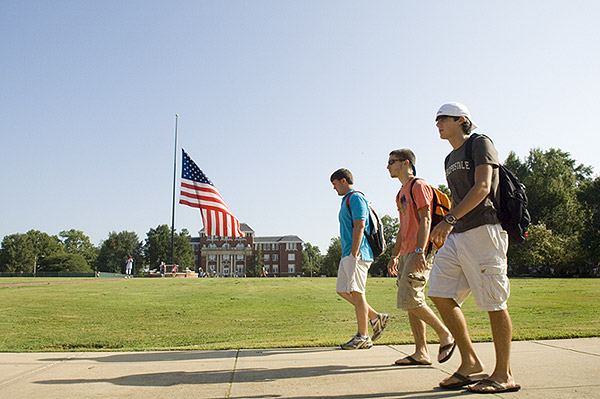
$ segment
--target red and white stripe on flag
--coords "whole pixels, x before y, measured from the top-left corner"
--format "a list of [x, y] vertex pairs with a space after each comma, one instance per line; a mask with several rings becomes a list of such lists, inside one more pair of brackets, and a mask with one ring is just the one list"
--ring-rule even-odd
[[217, 189], [184, 150], [182, 150], [183, 155], [182, 166], [182, 173], [180, 197], [180, 204], [186, 205], [200, 209], [206, 234], [210, 236], [241, 237], [245, 237], [245, 233], [241, 230], [239, 221], [228, 208]]

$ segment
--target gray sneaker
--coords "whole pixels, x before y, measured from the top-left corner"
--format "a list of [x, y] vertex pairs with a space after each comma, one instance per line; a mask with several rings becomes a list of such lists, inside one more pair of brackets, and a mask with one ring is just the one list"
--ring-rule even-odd
[[348, 350], [361, 349], [368, 349], [372, 347], [373, 346], [370, 336], [365, 339], [361, 338], [360, 334], [356, 334], [351, 340], [346, 343], [342, 344], [340, 348]]
[[389, 315], [380, 313], [379, 312], [377, 320], [374, 321], [376, 322], [371, 321], [371, 323], [373, 330], [372, 341], [374, 341], [378, 340], [381, 336], [387, 324], [389, 319]]

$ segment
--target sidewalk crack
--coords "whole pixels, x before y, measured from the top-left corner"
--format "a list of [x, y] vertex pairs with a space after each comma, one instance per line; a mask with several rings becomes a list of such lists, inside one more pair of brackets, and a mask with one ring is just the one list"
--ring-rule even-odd
[[554, 345], [547, 343], [539, 341], [530, 341], [536, 344], [553, 348], [565, 350], [573, 352], [578, 353], [589, 355], [596, 357], [600, 357], [600, 354], [584, 351], [571, 348], [562, 346]]
[[237, 365], [238, 359], [240, 353], [240, 349], [238, 349], [236, 353], [236, 355], [233, 367], [231, 373], [229, 383], [225, 397], [227, 399], [231, 398], [230, 397], [233, 384], [234, 377], [237, 369]]

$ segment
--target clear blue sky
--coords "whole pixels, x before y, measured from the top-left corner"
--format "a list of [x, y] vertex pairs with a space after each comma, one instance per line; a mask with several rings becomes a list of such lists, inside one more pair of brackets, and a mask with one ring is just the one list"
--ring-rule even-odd
[[[459, 101], [468, 105], [481, 131], [493, 137], [502, 159], [512, 150], [523, 159], [532, 148], [560, 148], [598, 173], [600, 86], [600, 3], [587, 1], [263, 1], [29, 1], [1, 0], [0, 5], [0, 177], [2, 182], [0, 236], [36, 229], [52, 234], [72, 228], [84, 231], [97, 245], [112, 231], [135, 231], [142, 240], [150, 228], [171, 223], [171, 210], [175, 113], [179, 113], [179, 143], [217, 186], [232, 211], [260, 235], [295, 234], [326, 251], [330, 238], [338, 235], [337, 213], [340, 202], [329, 181], [330, 173], [343, 166], [355, 173], [356, 187], [365, 193], [380, 213], [396, 216], [394, 196], [400, 185], [385, 170], [388, 152], [406, 146], [417, 153], [417, 173], [435, 185], [444, 183], [443, 159], [451, 147], [439, 138], [434, 122], [435, 112], [442, 102]], [[203, 227], [197, 210], [179, 205], [176, 209], [176, 229], [187, 228], [194, 236]]]

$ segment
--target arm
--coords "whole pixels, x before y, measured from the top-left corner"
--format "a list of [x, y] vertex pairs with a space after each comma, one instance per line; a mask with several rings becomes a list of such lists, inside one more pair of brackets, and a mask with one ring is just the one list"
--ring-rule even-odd
[[[420, 222], [419, 227], [417, 238], [417, 247], [425, 249], [429, 239], [429, 233], [431, 226], [431, 216], [430, 211], [428, 207], [423, 207], [418, 210], [418, 214]], [[416, 254], [414, 262], [415, 262], [415, 270], [420, 273], [426, 270], [426, 261], [424, 251], [420, 254]]]
[[364, 235], [364, 231], [366, 226], [366, 220], [360, 219], [352, 221], [354, 225], [353, 230], [353, 234], [351, 251], [351, 255], [355, 257], [356, 259], [360, 259], [360, 247]]
[[[491, 164], [483, 164], [476, 167], [475, 172], [475, 183], [461, 202], [452, 208], [450, 213], [459, 219], [472, 210], [488, 196], [491, 190], [493, 167]], [[448, 235], [452, 231], [453, 226], [445, 222], [441, 222], [436, 225], [431, 234], [431, 240], [437, 247], [441, 247]]]
[[388, 270], [388, 271], [391, 275], [396, 276], [398, 273], [398, 259], [402, 241], [400, 230], [400, 227], [397, 234], [396, 239], [396, 240], [393, 251], [392, 252], [392, 256], [389, 261], [387, 266]]

